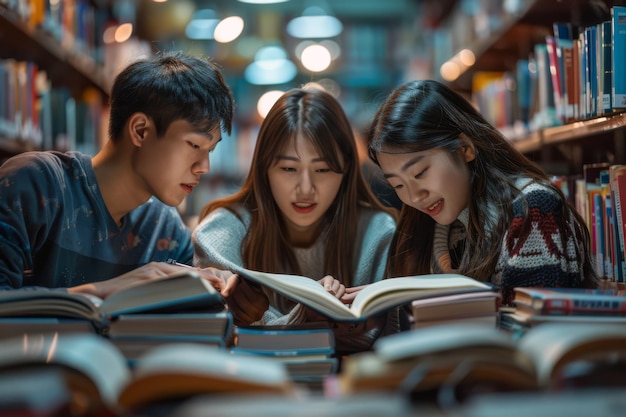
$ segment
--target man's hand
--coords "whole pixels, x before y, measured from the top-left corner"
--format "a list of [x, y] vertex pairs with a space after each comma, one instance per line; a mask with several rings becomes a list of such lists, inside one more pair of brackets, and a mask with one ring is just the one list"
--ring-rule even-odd
[[[141, 284], [146, 281], [162, 278], [168, 275], [182, 272], [189, 271], [189, 267], [170, 264], [163, 262], [151, 262], [147, 264], [114, 278], [104, 281], [90, 283], [68, 288], [68, 292], [73, 293], [87, 293], [98, 297], [104, 299], [113, 294], [124, 289]], [[214, 286], [219, 284], [216, 279]]]

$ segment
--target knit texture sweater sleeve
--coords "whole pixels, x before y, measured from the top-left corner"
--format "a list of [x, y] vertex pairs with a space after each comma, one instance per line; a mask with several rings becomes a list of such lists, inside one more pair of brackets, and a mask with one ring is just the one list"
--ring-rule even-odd
[[[563, 219], [564, 200], [553, 190], [534, 181], [522, 188], [523, 196], [515, 200], [513, 206], [513, 219], [503, 239], [500, 258], [492, 281], [502, 286], [503, 303], [511, 305], [514, 295], [513, 288], [534, 286], [547, 287], [577, 287], [583, 284], [582, 269], [580, 263], [582, 248], [575, 237], [573, 212], [569, 209], [564, 212], [567, 218]], [[557, 225], [565, 220], [567, 227], [561, 228]]]
[[221, 208], [212, 212], [197, 225], [192, 234], [192, 239], [194, 246], [194, 265], [202, 268], [209, 267], [232, 270], [244, 266], [241, 251], [241, 246], [249, 225], [249, 216], [247, 212], [241, 212], [242, 220], [229, 210]]

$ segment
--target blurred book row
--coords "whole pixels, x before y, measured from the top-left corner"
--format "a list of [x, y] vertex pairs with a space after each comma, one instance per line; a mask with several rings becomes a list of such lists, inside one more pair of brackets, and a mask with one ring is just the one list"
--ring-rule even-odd
[[509, 139], [521, 138], [530, 133], [546, 128], [611, 114], [622, 112], [626, 109], [626, 6], [612, 6], [611, 19], [592, 26], [578, 27], [568, 22], [554, 22], [552, 31], [545, 34], [544, 41], [536, 44], [530, 56], [517, 62], [516, 71], [504, 72], [475, 72], [472, 83], [472, 99], [486, 118], [505, 133]]

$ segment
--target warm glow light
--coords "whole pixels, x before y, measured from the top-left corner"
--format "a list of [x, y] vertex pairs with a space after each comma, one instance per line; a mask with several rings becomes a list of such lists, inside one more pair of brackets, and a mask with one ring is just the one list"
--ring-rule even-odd
[[264, 119], [271, 108], [275, 103], [278, 99], [284, 92], [279, 90], [272, 90], [263, 94], [259, 99], [257, 103], [257, 111], [260, 116]]
[[111, 44], [115, 42], [115, 34], [117, 27], [115, 26], [109, 26], [103, 33], [103, 42], [106, 44]]
[[461, 70], [457, 64], [453, 62], [449, 61], [441, 65], [440, 72], [441, 76], [447, 81], [453, 81], [457, 79], [461, 74]]
[[464, 49], [460, 51], [458, 55], [461, 63], [467, 67], [474, 65], [475, 61], [475, 55], [471, 50], [467, 49]]
[[300, 58], [304, 67], [309, 70], [315, 72], [320, 72], [326, 70], [329, 66], [331, 62], [331, 54], [329, 50], [325, 47], [319, 44], [315, 44], [305, 48], [302, 52], [302, 54]]
[[122, 43], [126, 41], [131, 37], [133, 30], [133, 25], [130, 23], [125, 23], [120, 25], [119, 25], [115, 31], [115, 41], [119, 43]]
[[244, 27], [244, 21], [241, 17], [237, 16], [232, 16], [226, 18], [219, 22], [215, 29], [214, 33], [214, 37], [217, 42], [223, 43], [227, 43], [237, 39], [242, 32]]

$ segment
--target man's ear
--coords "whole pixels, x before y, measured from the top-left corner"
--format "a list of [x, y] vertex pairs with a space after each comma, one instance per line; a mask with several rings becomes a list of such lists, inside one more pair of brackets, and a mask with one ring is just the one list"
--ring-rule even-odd
[[143, 141], [147, 137], [150, 120], [145, 113], [138, 112], [131, 115], [128, 120], [128, 129], [131, 141], [135, 146], [140, 147], [143, 145]]
[[464, 133], [459, 136], [463, 143], [462, 147], [460, 150], [462, 153], [463, 159], [467, 162], [473, 161], [476, 157], [476, 150], [471, 140]]

